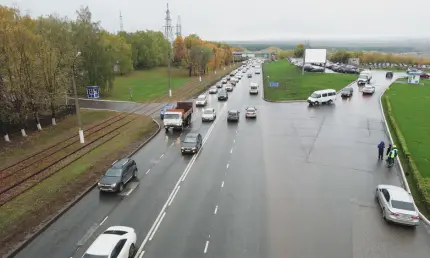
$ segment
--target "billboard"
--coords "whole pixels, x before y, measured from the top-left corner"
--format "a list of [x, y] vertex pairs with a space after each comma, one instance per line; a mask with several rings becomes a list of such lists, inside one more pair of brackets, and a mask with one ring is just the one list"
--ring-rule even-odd
[[304, 63], [325, 63], [327, 58], [327, 50], [325, 49], [306, 49], [305, 52], [305, 58]]

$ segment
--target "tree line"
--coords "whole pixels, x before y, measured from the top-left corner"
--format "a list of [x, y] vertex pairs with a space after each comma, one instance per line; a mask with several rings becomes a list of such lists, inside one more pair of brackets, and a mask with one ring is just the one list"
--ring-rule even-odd
[[[136, 69], [147, 69], [159, 66], [165, 66], [172, 55], [171, 44], [160, 31], [146, 31], [110, 33], [102, 28], [99, 22], [94, 21], [88, 7], [81, 7], [77, 12], [77, 18], [72, 20], [56, 15], [51, 15], [34, 18], [21, 14], [19, 10], [0, 5], [0, 128], [7, 137], [9, 125], [18, 125], [25, 137], [26, 123], [30, 120], [34, 121], [35, 127], [42, 130], [39, 118], [41, 111], [48, 111], [52, 117], [52, 124], [55, 125], [59, 106], [64, 102], [66, 93], [73, 90], [73, 80], [79, 93], [84, 93], [86, 86], [99, 86], [102, 94], [107, 95], [113, 90], [115, 76], [125, 75]], [[190, 35], [184, 39], [184, 50], [181, 46], [174, 54], [174, 63], [190, 67], [190, 76], [197, 73], [198, 64], [203, 70], [228, 64], [232, 60], [231, 50], [228, 45], [219, 43], [202, 41], [197, 35]]]
[[[360, 63], [399, 63], [411, 65], [426, 64], [430, 64], [430, 58], [420, 58], [412, 56], [390, 53], [369, 52], [363, 51], [336, 50], [329, 52], [328, 59], [333, 62], [347, 63], [349, 58], [360, 58]], [[292, 57], [301, 58], [304, 56], [305, 48], [303, 44], [299, 44], [293, 49], [287, 50], [283, 50], [279, 52], [279, 57], [282, 58]]]

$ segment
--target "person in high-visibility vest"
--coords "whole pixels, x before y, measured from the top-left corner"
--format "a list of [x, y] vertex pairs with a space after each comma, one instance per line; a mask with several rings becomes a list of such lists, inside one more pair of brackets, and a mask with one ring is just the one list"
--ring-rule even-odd
[[393, 163], [395, 158], [396, 158], [398, 154], [398, 150], [395, 144], [394, 146], [393, 144], [392, 149], [389, 153], [388, 156], [388, 163], [391, 164]]

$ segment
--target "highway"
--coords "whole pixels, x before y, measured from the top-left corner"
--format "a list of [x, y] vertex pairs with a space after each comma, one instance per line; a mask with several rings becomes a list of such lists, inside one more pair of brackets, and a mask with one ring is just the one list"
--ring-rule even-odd
[[[245, 75], [225, 102], [218, 102], [215, 95], [210, 95], [208, 106], [216, 109], [218, 118], [214, 123], [201, 123], [201, 107], [194, 114], [192, 126], [182, 134], [162, 131], [144, 148], [134, 156], [139, 169], [138, 180], [127, 187], [121, 195], [99, 194], [98, 189], [93, 190], [17, 255], [16, 257], [55, 258], [81, 257], [97, 235], [112, 225], [132, 226], [136, 231], [138, 238], [138, 258], [161, 257], [211, 257], [258, 258], [262, 257], [315, 258], [381, 258], [428, 257], [430, 253], [430, 239], [428, 229], [423, 226], [413, 229], [385, 224], [374, 199], [374, 189], [379, 183], [400, 185], [399, 172], [394, 168], [388, 170], [383, 163], [377, 160], [377, 145], [381, 140], [388, 141], [384, 131], [378, 97], [389, 84], [384, 72], [372, 71], [377, 91], [373, 96], [363, 97], [354, 84], [354, 96], [349, 100], [337, 99], [335, 105], [310, 107], [305, 103], [271, 103], [263, 101], [260, 95], [251, 97], [248, 92], [249, 82], [257, 82], [262, 85], [262, 75], [255, 75], [249, 80]], [[189, 131], [202, 133], [205, 144], [197, 156], [182, 156], [180, 152], [180, 140]], [[229, 108], [242, 110], [239, 124], [226, 124], [226, 112]], [[245, 106], [257, 106], [257, 120], [244, 120]]]

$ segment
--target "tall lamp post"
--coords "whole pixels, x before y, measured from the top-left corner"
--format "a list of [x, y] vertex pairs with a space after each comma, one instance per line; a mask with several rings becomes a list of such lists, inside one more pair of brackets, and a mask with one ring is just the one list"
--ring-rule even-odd
[[73, 87], [75, 98], [75, 106], [78, 124], [78, 130], [80, 142], [81, 144], [85, 143], [84, 136], [84, 134], [82, 124], [80, 113], [80, 111], [78, 99], [76, 86], [75, 77], [75, 64], [77, 60], [77, 59], [81, 54], [81, 52], [78, 52], [75, 57], [72, 64], [72, 77]]

